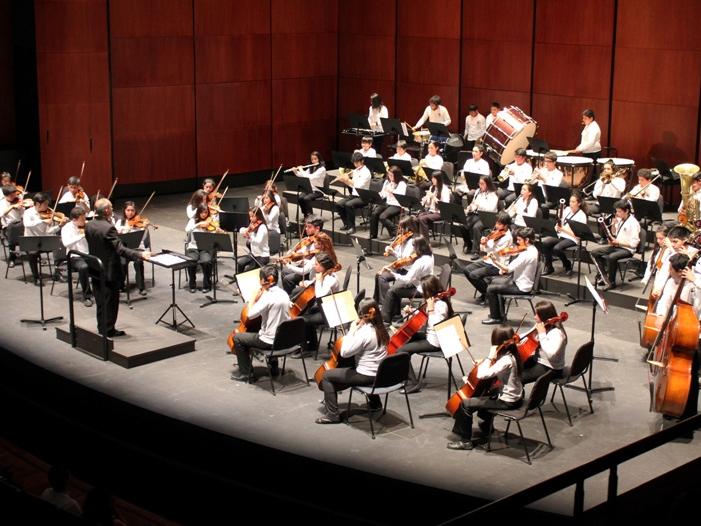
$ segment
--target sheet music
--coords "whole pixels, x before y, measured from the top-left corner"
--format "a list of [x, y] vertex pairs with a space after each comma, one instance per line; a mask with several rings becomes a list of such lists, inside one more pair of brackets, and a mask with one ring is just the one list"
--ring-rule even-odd
[[356, 310], [353, 296], [350, 291], [344, 291], [342, 292], [326, 296], [321, 299], [321, 307], [328, 323], [328, 326], [332, 328], [354, 321], [358, 319], [358, 315]]
[[403, 136], [407, 137], [409, 134], [406, 123], [405, 122], [401, 122], [401, 125]]
[[607, 305], [605, 301], [598, 293], [586, 275], [585, 278], [585, 283], [590, 293], [604, 313], [608, 313], [608, 309]]
[[446, 359], [456, 355], [460, 352], [467, 351], [469, 347], [469, 343], [460, 317], [456, 315], [435, 325], [434, 329], [438, 338], [440, 347]]
[[166, 267], [170, 267], [186, 262], [187, 260], [179, 256], [175, 255], [171, 253], [160, 253], [162, 254], [151, 255], [150, 259], [149, 261]]
[[244, 301], [248, 303], [258, 292], [261, 288], [260, 279], [260, 269], [257, 268], [249, 271], [237, 274], [236, 279], [239, 290]]

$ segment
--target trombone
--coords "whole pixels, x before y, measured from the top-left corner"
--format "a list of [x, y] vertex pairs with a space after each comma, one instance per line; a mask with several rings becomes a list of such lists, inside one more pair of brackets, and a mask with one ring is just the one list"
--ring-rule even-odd
[[655, 169], [651, 172], [655, 174], [651, 180], [647, 184], [643, 186], [634, 193], [629, 192], [623, 197], [628, 200], [635, 198], [639, 195], [643, 198], [645, 192], [648, 187], [653, 184], [654, 180], [655, 181], [662, 176], [659, 171]]

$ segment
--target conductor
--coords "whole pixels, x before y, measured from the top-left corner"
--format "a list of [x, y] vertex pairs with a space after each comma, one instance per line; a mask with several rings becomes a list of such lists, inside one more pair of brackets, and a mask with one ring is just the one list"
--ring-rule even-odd
[[[120, 257], [134, 260], [139, 259], [149, 260], [151, 252], [143, 252], [125, 247], [118, 237], [116, 229], [111, 220], [113, 212], [112, 204], [108, 199], [102, 198], [95, 203], [95, 219], [86, 225], [85, 233], [90, 255], [98, 257], [102, 261], [105, 278], [105, 286], [102, 290], [99, 277], [91, 273], [92, 285], [96, 303], [98, 332], [109, 337], [125, 336], [125, 331], [115, 329], [119, 306], [119, 289], [123, 279]], [[103, 323], [103, 310], [105, 314], [105, 319]]]

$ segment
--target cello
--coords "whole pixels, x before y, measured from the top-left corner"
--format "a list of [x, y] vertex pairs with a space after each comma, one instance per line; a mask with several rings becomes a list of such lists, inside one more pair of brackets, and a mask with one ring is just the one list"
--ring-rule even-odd
[[[304, 290], [297, 296], [293, 302], [289, 312], [291, 320], [292, 319], [296, 318], [303, 314], [306, 310], [316, 299], [315, 290], [315, 282], [312, 282], [304, 288]], [[333, 267], [323, 272], [323, 277], [331, 273], [338, 272], [342, 268], [340, 264], [338, 264]]]
[[[227, 344], [233, 354], [235, 351], [235, 345], [234, 338], [235, 334], [245, 332], [256, 332], [260, 330], [262, 321], [260, 316], [252, 319], [248, 318], [249, 302], [243, 308], [240, 315], [239, 326], [232, 330], [227, 339]], [[268, 281], [263, 283], [260, 288], [251, 304], [255, 304], [268, 289], [275, 284], [271, 276]]]
[[[387, 346], [387, 355], [391, 355], [396, 353], [398, 349], [408, 342], [428, 321], [428, 315], [425, 309], [428, 302], [424, 302], [416, 311], [409, 316], [407, 320], [391, 337]], [[452, 296], [456, 294], [456, 289], [451, 287], [447, 290], [439, 293], [437, 296], [438, 299], [444, 299]]]
[[[517, 349], [522, 363], [524, 363], [531, 358], [540, 347], [540, 342], [538, 338], [537, 325], [528, 331], [520, 336], [520, 340], [517, 346]], [[565, 322], [568, 318], [568, 313], [563, 311], [559, 315], [549, 318], [543, 322], [546, 328], [549, 326], [559, 322]]]

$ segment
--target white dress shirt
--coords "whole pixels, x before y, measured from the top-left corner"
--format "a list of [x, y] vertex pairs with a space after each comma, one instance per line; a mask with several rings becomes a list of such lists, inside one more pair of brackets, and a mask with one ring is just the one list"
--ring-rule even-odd
[[[250, 249], [253, 256], [258, 257], [270, 257], [270, 252], [268, 238], [268, 229], [265, 224], [261, 224], [257, 229], [249, 235], [248, 239], [250, 242]], [[239, 229], [242, 234], [248, 230], [248, 227], [243, 227]]]
[[596, 181], [592, 196], [596, 198], [600, 196], [615, 198], [620, 198], [623, 194], [626, 184], [625, 179], [621, 177], [613, 177], [609, 183], [605, 183], [600, 179]]
[[497, 212], [498, 202], [498, 196], [496, 192], [482, 192], [477, 190], [471, 202], [465, 209], [465, 214], [482, 211], [487, 212]]
[[354, 153], [358, 152], [362, 154], [364, 158], [365, 157], [377, 158], [376, 150], [371, 147], [366, 150], [361, 148], [362, 149], [358, 149], [354, 150]]
[[87, 210], [90, 210], [90, 200], [86, 192], [84, 198], [78, 202], [70, 191], [66, 191], [61, 197], [58, 203], [60, 204], [69, 203], [76, 203], [76, 206], [81, 205], [87, 208]]
[[267, 214], [264, 206], [261, 210], [265, 219], [268, 230], [269, 231], [280, 233], [279, 219], [280, 215], [280, 210], [279, 206], [275, 205], [271, 207], [269, 214], [268, 212]]
[[349, 357], [354, 356], [356, 361], [356, 372], [363, 375], [370, 376], [376, 376], [380, 361], [386, 356], [386, 346], [379, 344], [374, 326], [368, 322], [364, 322], [359, 328], [356, 320], [352, 325], [347, 334], [343, 338], [340, 353], [342, 357]]
[[395, 279], [395, 283], [402, 285], [414, 285], [417, 289], [418, 293], [422, 293], [422, 289], [420, 283], [422, 278], [433, 273], [434, 261], [433, 255], [425, 255], [420, 257], [410, 265], [406, 274], [400, 274], [393, 272]]
[[[568, 226], [565, 220], [580, 222], [578, 223], [587, 224], [587, 217], [583, 210], [580, 209], [574, 214], [569, 206], [566, 206], [563, 212], [563, 226]], [[564, 239], [568, 239], [574, 242], [578, 242], [578, 238], [575, 237], [566, 232], [562, 230], [558, 232], [558, 237]]]
[[515, 191], [514, 187], [514, 183], [522, 184], [531, 177], [533, 169], [529, 163], [525, 161], [519, 165], [514, 161], [504, 168], [509, 174], [509, 181], [507, 189], [512, 192]]
[[54, 222], [48, 224], [44, 222], [39, 215], [35, 207], [27, 209], [23, 215], [24, 231], [24, 236], [44, 236], [56, 234], [60, 228], [59, 224]]
[[300, 171], [295, 171], [295, 174], [301, 177], [310, 179], [311, 187], [312, 185], [313, 190], [318, 190], [324, 186], [326, 174], [326, 168], [323, 166], [317, 166], [315, 171], [311, 171], [314, 167], [310, 167]]
[[392, 206], [401, 207], [395, 196], [396, 195], [406, 195], [407, 185], [406, 181], [402, 180], [398, 184], [392, 183], [387, 179], [383, 184], [382, 190], [380, 192], [381, 197], [385, 198], [388, 205]]
[[654, 184], [649, 184], [643, 193], [641, 191], [644, 185], [638, 184], [630, 191], [631, 199], [642, 199], [654, 202], [657, 202], [660, 196], [660, 189]]
[[574, 149], [577, 151], [583, 153], [594, 153], [602, 151], [600, 142], [601, 132], [600, 128], [597, 122], [594, 120], [584, 127], [581, 133], [581, 137], [580, 144]]
[[395, 153], [392, 157], [391, 155], [390, 159], [402, 160], [410, 162], [412, 161], [412, 156], [406, 151], [402, 154]]
[[487, 130], [492, 123], [493, 123], [496, 118], [497, 117], [490, 112], [486, 117], [485, 119], [485, 123]]
[[469, 158], [471, 159], [467, 159], [463, 167], [464, 172], [476, 173], [482, 175], [490, 175], [490, 170], [488, 162], [483, 159], [476, 160], [473, 158]]
[[258, 335], [261, 340], [269, 344], [273, 343], [277, 327], [283, 322], [289, 320], [290, 299], [285, 290], [277, 286], [271, 286], [262, 295], [259, 300], [249, 307], [248, 312], [248, 317], [252, 319], [261, 316], [261, 328]]
[[634, 254], [640, 241], [640, 225], [636, 218], [631, 214], [625, 221], [617, 217], [612, 221], [611, 232], [619, 242], [623, 243], [626, 246], [620, 246]]
[[533, 288], [538, 259], [538, 251], [535, 246], [529, 245], [525, 251], [519, 253], [508, 265], [508, 272], [513, 273], [513, 280], [518, 289], [523, 292], [530, 292]]
[[357, 188], [364, 189], [369, 189], [370, 184], [372, 176], [371, 172], [369, 170], [366, 166], [362, 166], [360, 169], [356, 169], [354, 173], [352, 178], [353, 186], [352, 195], [357, 196], [359, 195], [356, 190]]
[[[452, 199], [452, 193], [450, 189], [447, 185], [443, 185], [442, 187], [440, 196], [438, 201], [446, 203], [450, 203]], [[427, 210], [433, 213], [438, 213], [437, 200]]]
[[567, 338], [564, 332], [558, 327], [552, 327], [543, 334], [537, 333], [537, 338], [540, 343], [540, 347], [536, 356], [536, 361], [541, 364], [554, 370], [562, 370], [565, 366], [565, 351], [567, 343]]
[[512, 245], [513, 241], [513, 237], [510, 230], [507, 229], [506, 233], [503, 236], [496, 240], [488, 239], [484, 246], [487, 253], [494, 252], [494, 259], [490, 257], [486, 259], [487, 263], [498, 268], [499, 268], [494, 260], [495, 259], [500, 265], [508, 266], [508, 259], [512, 256], [506, 255], [499, 255], [498, 252]]
[[465, 131], [464, 135], [467, 141], [475, 141], [484, 135], [486, 128], [486, 121], [484, 116], [479, 113], [474, 117], [473, 117], [468, 113], [465, 120]]
[[556, 168], [549, 170], [542, 168], [539, 172], [544, 179], [539, 179], [539, 185], [542, 189], [546, 185], [550, 186], [559, 187], [561, 183], [563, 178], [563, 172]]
[[501, 382], [502, 386], [501, 392], [498, 396], [499, 400], [508, 403], [513, 403], [518, 401], [522, 398], [523, 392], [523, 386], [519, 375], [515, 357], [509, 353], [505, 353], [493, 363], [488, 360], [484, 360], [478, 365], [477, 378], [483, 380], [496, 377]]
[[514, 201], [513, 208], [510, 208], [510, 213], [514, 212], [512, 216], [514, 219], [513, 223], [518, 226], [526, 226], [524, 216], [529, 217], [535, 217], [538, 209], [538, 201], [532, 196], [528, 204], [523, 197], [519, 195], [518, 200]]
[[[70, 220], [61, 230], [61, 237], [62, 243], [66, 249], [66, 251], [75, 250], [88, 254], [89, 253], [89, 249], [84, 230], [81, 232], [74, 222]], [[80, 256], [74, 255], [75, 258]]]
[[11, 209], [12, 204], [3, 197], [0, 201], [0, 223], [3, 228], [14, 223], [18, 223], [22, 221], [23, 215], [25, 210], [23, 206], [19, 206]]
[[422, 116], [413, 128], [420, 128], [426, 121], [431, 122], [444, 124], [445, 126], [449, 126], [451, 122], [451, 119], [447, 109], [441, 105], [437, 106], [436, 111], [432, 110], [430, 105], [425, 108]]
[[[427, 154], [424, 158], [424, 165], [428, 168], [432, 170], [441, 170], [443, 166], [444, 161], [442, 157], [438, 154], [433, 155]], [[430, 179], [430, 174], [427, 174], [429, 177]]]
[[399, 248], [391, 248], [388, 244], [387, 251], [397, 259], [401, 259], [409, 256], [414, 253], [414, 243], [413, 236], [403, 243]]
[[449, 311], [448, 304], [442, 300], [436, 300], [434, 304], [434, 308], [432, 312], [428, 313], [428, 319], [426, 329], [426, 338], [428, 342], [435, 347], [440, 347], [439, 341], [434, 326], [448, 318]]

